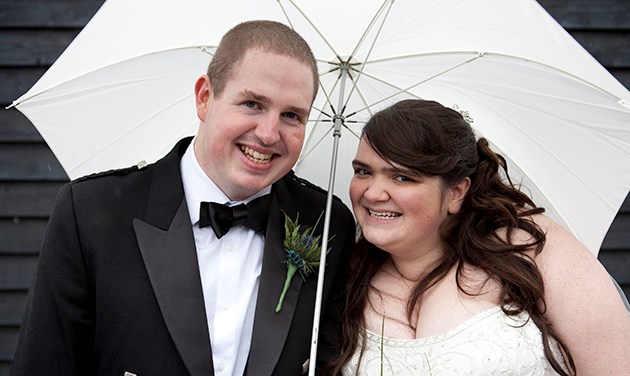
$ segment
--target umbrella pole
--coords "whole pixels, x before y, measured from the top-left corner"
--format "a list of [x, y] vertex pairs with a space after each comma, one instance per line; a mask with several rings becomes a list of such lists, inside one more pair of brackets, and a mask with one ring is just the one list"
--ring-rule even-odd
[[[321, 308], [328, 244], [331, 212], [335, 177], [339, 144], [339, 140], [341, 136], [341, 131], [344, 121], [343, 115], [336, 113], [333, 117], [334, 122], [333, 141], [333, 148], [328, 187], [322, 238], [322, 244], [320, 254], [320, 260], [313, 321], [313, 326], [311, 348], [309, 359], [309, 376], [315, 376], [317, 353], [319, 328], [320, 324]], [[343, 108], [343, 99], [345, 88], [345, 80], [348, 73], [348, 65], [342, 65], [340, 71], [340, 90], [338, 112]]]

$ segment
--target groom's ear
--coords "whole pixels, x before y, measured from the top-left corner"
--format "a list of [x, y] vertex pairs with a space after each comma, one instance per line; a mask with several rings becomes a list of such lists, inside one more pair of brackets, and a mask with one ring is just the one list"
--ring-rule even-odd
[[209, 75], [204, 75], [199, 77], [195, 83], [194, 91], [198, 118], [203, 122], [206, 120], [206, 115], [209, 101], [214, 98], [213, 97], [212, 85], [208, 76]]

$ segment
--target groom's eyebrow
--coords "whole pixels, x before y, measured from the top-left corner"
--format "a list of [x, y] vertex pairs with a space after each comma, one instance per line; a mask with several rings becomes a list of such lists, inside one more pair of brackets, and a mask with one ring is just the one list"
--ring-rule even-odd
[[[240, 96], [244, 98], [249, 98], [266, 106], [270, 105], [272, 103], [272, 99], [264, 95], [255, 92], [251, 90], [246, 89], [241, 92]], [[296, 114], [302, 118], [305, 124], [310, 112], [310, 108], [305, 108], [297, 106], [288, 106], [284, 112], [292, 112]]]

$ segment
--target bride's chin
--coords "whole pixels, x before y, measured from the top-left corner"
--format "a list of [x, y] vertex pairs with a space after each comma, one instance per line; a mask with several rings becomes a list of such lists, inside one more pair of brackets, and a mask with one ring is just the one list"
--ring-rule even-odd
[[367, 230], [369, 231], [363, 232], [363, 234], [364, 238], [369, 242], [374, 245], [381, 249], [385, 250], [386, 246], [391, 243], [391, 239], [390, 239], [385, 236], [389, 234], [377, 234], [373, 231]]

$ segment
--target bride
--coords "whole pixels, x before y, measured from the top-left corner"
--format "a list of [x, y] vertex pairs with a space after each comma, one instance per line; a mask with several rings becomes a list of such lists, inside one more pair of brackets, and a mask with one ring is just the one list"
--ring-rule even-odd
[[507, 176], [505, 160], [490, 149], [485, 139], [476, 140], [471, 127], [459, 113], [432, 101], [406, 100], [376, 114], [365, 126], [353, 166], [354, 174], [349, 192], [362, 235], [357, 245], [345, 289], [347, 297], [339, 330], [343, 336], [337, 358], [330, 364], [329, 374], [358, 375], [615, 375], [630, 374], [630, 318], [606, 270], [587, 249], [559, 225], [553, 221], [508, 179], [502, 179], [499, 170]]

